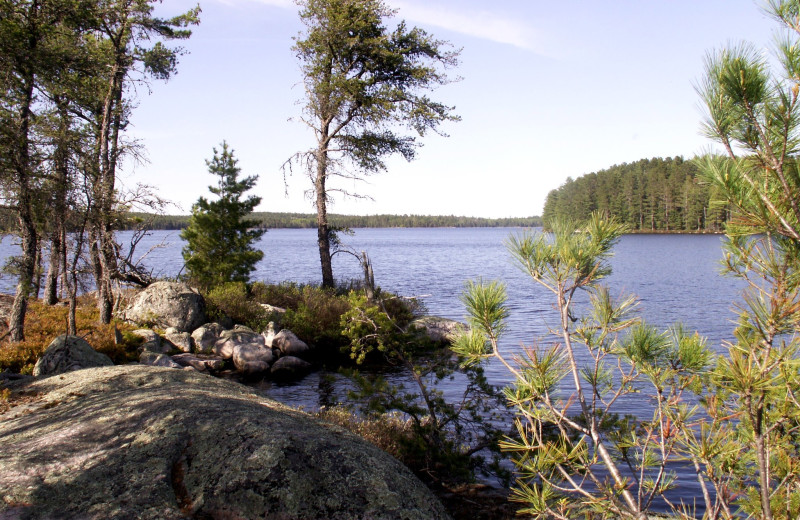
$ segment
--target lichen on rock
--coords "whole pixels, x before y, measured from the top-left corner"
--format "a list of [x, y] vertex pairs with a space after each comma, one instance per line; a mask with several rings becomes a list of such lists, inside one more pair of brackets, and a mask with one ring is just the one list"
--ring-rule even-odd
[[38, 401], [14, 408], [0, 417], [0, 491], [0, 517], [117, 519], [249, 518], [284, 519], [318, 518], [339, 519], [434, 519], [447, 517], [440, 503], [420, 481], [395, 459], [355, 436], [258, 395], [246, 387], [193, 372], [133, 365], [88, 369], [52, 377], [14, 383], [14, 392], [39, 395]]

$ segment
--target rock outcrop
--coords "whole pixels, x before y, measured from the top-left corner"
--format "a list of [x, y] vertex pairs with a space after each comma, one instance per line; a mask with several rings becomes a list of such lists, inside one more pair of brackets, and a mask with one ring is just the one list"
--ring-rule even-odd
[[113, 364], [112, 360], [107, 356], [94, 350], [84, 339], [75, 336], [63, 335], [53, 340], [34, 366], [33, 375], [38, 376], [53, 375], [93, 367], [109, 366]]
[[301, 358], [305, 358], [309, 356], [311, 349], [306, 343], [301, 340], [291, 331], [287, 329], [283, 329], [272, 337], [271, 346], [280, 350], [282, 356], [292, 356]]
[[130, 365], [88, 369], [52, 377], [12, 383], [16, 391], [36, 398], [0, 416], [0, 489], [0, 518], [164, 519], [204, 518], [271, 519], [446, 519], [446, 513], [430, 491], [394, 458], [336, 426], [325, 424], [263, 397], [238, 384], [187, 371]]
[[451, 343], [460, 332], [467, 330], [467, 325], [454, 320], [433, 316], [426, 316], [412, 321], [412, 325], [423, 332], [432, 341], [436, 343]]
[[135, 296], [131, 304], [122, 312], [124, 320], [139, 324], [146, 324], [163, 329], [173, 327], [179, 332], [190, 332], [206, 322], [206, 313], [205, 302], [201, 295], [186, 284], [171, 282], [161, 281], [152, 284]]

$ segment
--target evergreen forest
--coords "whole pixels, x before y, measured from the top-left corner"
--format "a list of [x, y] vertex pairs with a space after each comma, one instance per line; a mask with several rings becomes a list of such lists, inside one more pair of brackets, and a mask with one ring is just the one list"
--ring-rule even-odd
[[[541, 218], [536, 216], [520, 218], [502, 218], [494, 219], [477, 217], [430, 215], [392, 215], [386, 214], [366, 216], [329, 214], [330, 222], [334, 228], [377, 228], [424, 227], [540, 227], [542, 223]], [[317, 228], [316, 214], [306, 213], [266, 212], [253, 212], [249, 217], [260, 228], [270, 229], [293, 228]], [[187, 227], [190, 217], [186, 215], [158, 215], [143, 213], [131, 213], [125, 225], [126, 230], [144, 226], [148, 229], [176, 230]]]
[[722, 232], [728, 215], [728, 210], [715, 188], [701, 182], [698, 173], [699, 169], [695, 162], [679, 156], [672, 158], [655, 158], [617, 165], [573, 179], [569, 178], [563, 185], [548, 194], [543, 211], [542, 218], [546, 224], [558, 219], [569, 218], [585, 222], [593, 212], [597, 211], [617, 219], [635, 232]]

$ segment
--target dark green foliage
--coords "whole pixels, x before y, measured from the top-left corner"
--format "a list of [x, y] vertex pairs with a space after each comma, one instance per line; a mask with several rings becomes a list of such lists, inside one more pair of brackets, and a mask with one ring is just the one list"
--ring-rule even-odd
[[[527, 217], [494, 219], [477, 217], [430, 215], [350, 215], [328, 214], [332, 227], [353, 229], [360, 228], [391, 228], [468, 227], [539, 227], [543, 223], [539, 217]], [[253, 212], [250, 218], [257, 223], [257, 227], [274, 229], [293, 228], [317, 228], [316, 216], [312, 214], [268, 212]], [[135, 220], [148, 222], [148, 228], [170, 230], [182, 229], [188, 226], [190, 217], [185, 215], [156, 215], [144, 213], [132, 213], [128, 216]], [[0, 230], [12, 225], [11, 216], [0, 209]], [[133, 219], [127, 228], [133, 229]]]
[[417, 136], [424, 136], [428, 130], [437, 131], [442, 122], [459, 120], [452, 113], [453, 108], [427, 97], [428, 92], [449, 81], [444, 69], [457, 65], [459, 51], [448, 51], [448, 42], [438, 41], [419, 28], [408, 29], [402, 20], [392, 31], [383, 24], [396, 14], [380, 0], [298, 0], [301, 21], [306, 29], [295, 41], [293, 49], [300, 63], [306, 95], [302, 120], [314, 130], [316, 142], [312, 148], [294, 155], [288, 162], [288, 167], [297, 164], [306, 171], [312, 181], [311, 191], [317, 214], [317, 244], [319, 248], [323, 287], [334, 287], [331, 257], [331, 229], [327, 207], [333, 187], [328, 184], [335, 178], [357, 179], [386, 170], [386, 159], [395, 154], [412, 161], [418, 147]]
[[560, 219], [586, 220], [593, 212], [597, 211], [626, 225], [633, 232], [721, 232], [727, 217], [727, 206], [720, 203], [721, 197], [718, 189], [700, 182], [697, 165], [691, 161], [684, 161], [682, 157], [664, 159], [656, 158], [618, 165], [597, 172], [584, 175], [574, 180], [570, 178], [559, 188], [550, 192], [546, 200], [542, 217], [546, 225]]
[[221, 155], [215, 147], [212, 160], [206, 161], [210, 173], [219, 177], [218, 187], [208, 186], [211, 193], [218, 196], [218, 200], [208, 201], [202, 196], [193, 207], [189, 226], [180, 235], [188, 242], [182, 251], [190, 279], [202, 287], [209, 288], [231, 281], [247, 282], [250, 274], [263, 256], [263, 252], [253, 249], [252, 245], [262, 236], [265, 230], [255, 228], [256, 222], [245, 219], [261, 201], [260, 197], [252, 196], [242, 199], [243, 194], [255, 185], [257, 176], [250, 176], [239, 180], [240, 169], [227, 143], [223, 141]]
[[[357, 385], [357, 391], [351, 393], [351, 397], [361, 404], [362, 412], [369, 416], [381, 417], [398, 412], [410, 420], [410, 434], [400, 440], [402, 460], [425, 481], [433, 484], [468, 482], [473, 480], [477, 472], [505, 476], [498, 466], [499, 454], [497, 446], [502, 434], [494, 425], [503, 422], [497, 419], [505, 406], [500, 392], [489, 384], [479, 363], [461, 368], [459, 358], [449, 349], [436, 345], [407, 325], [401, 326], [401, 320], [410, 320], [413, 309], [389, 312], [387, 302], [398, 310], [406, 301], [391, 297], [385, 298], [379, 294], [372, 301], [356, 291], [349, 294], [350, 309], [341, 317], [342, 332], [350, 341], [348, 350], [351, 358], [360, 364], [370, 360], [401, 369], [412, 376], [413, 384], [391, 383], [379, 373], [363, 374], [353, 370], [346, 372]], [[438, 385], [457, 377], [464, 379], [464, 390], [459, 399], [448, 401]], [[492, 453], [491, 462], [487, 461], [480, 452]]]
[[291, 283], [276, 285], [268, 285], [258, 282], [252, 285], [250, 293], [253, 300], [259, 303], [264, 303], [286, 309], [286, 313], [282, 319], [282, 327], [292, 330], [300, 339], [316, 347], [322, 356], [336, 363], [344, 357], [340, 355], [340, 348], [346, 344], [347, 340], [342, 334], [341, 317], [349, 308], [347, 298], [335, 290], [316, 286]]

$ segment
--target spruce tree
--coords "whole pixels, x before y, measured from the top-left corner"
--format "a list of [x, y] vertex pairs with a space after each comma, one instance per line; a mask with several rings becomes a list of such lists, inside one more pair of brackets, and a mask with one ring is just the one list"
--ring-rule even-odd
[[248, 281], [250, 274], [263, 256], [263, 252], [252, 248], [253, 243], [262, 236], [265, 230], [256, 228], [257, 222], [245, 219], [261, 201], [260, 197], [252, 196], [242, 199], [244, 193], [254, 187], [258, 176], [249, 176], [239, 180], [240, 169], [231, 149], [223, 140], [221, 154], [215, 147], [213, 159], [206, 161], [210, 173], [219, 177], [217, 187], [209, 186], [210, 192], [217, 196], [219, 200], [210, 201], [201, 196], [193, 206], [189, 225], [180, 235], [187, 243], [182, 252], [189, 276], [193, 282], [206, 289], [231, 281]]

